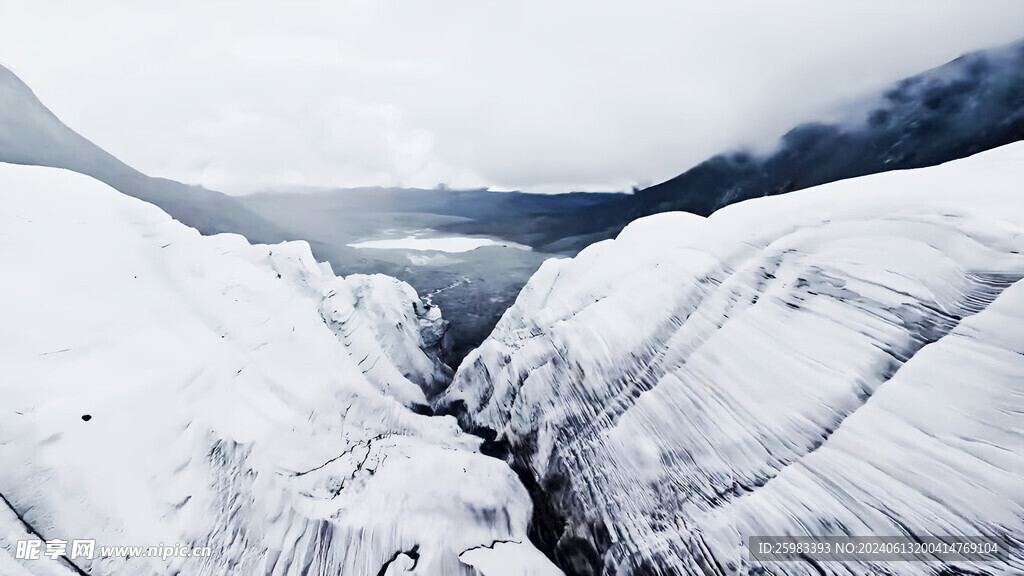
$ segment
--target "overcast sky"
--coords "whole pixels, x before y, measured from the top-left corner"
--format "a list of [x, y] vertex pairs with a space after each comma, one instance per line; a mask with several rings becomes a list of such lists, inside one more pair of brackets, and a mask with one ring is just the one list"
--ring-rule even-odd
[[1024, 1], [859, 0], [702, 1], [502, 0], [228, 2], [211, 0], [58, 2], [45, 0], [0, 0], [0, 62], [18, 74], [65, 123], [143, 172], [238, 194], [285, 185], [486, 186], [534, 191], [617, 190], [664, 181], [716, 152], [739, 145], [767, 146], [795, 123], [834, 114], [895, 80], [941, 64], [966, 51], [1007, 43], [1024, 36]]

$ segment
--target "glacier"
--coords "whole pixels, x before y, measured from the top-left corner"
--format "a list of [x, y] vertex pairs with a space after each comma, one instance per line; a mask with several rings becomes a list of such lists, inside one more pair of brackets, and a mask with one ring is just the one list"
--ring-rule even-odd
[[[434, 403], [438, 411], [456, 415], [465, 427], [491, 439], [485, 449], [504, 456], [523, 478], [536, 504], [529, 534], [567, 573], [615, 575], [720, 574], [1024, 574], [1024, 427], [1024, 210], [1024, 144], [1014, 144], [936, 167], [872, 175], [729, 206], [707, 217], [668, 212], [634, 221], [616, 238], [589, 246], [572, 259], [548, 260], [534, 275], [488, 339], [462, 363], [450, 388]], [[1012, 550], [1007, 563], [759, 563], [751, 560], [745, 546], [749, 536], [985, 536]]]
[[[0, 165], [0, 263], [0, 575], [269, 574], [645, 575], [650, 574], [1022, 574], [1024, 523], [1024, 284], [1023, 144], [1011, 145], [936, 167], [868, 176], [732, 205], [706, 217], [677, 212], [645, 217], [572, 258], [545, 261], [485, 342], [453, 373], [440, 359], [448, 325], [437, 306], [403, 282], [381, 274], [338, 277], [302, 241], [254, 245], [234, 233], [203, 236], [140, 200], [149, 200], [206, 234], [231, 227], [255, 239], [280, 240], [284, 235], [229, 199], [136, 173], [59, 123], [12, 74], [1, 67], [0, 160], [68, 168], [104, 180], [132, 198], [90, 178], [55, 168]], [[1005, 563], [757, 563], [744, 550], [751, 535], [982, 535], [1013, 550]], [[210, 545], [207, 558], [17, 559], [16, 542], [34, 538], [93, 539], [104, 546]]]
[[[541, 575], [562, 573], [527, 540], [532, 502], [514, 472], [503, 461], [480, 454], [480, 439], [462, 431], [453, 417], [430, 416], [429, 401], [451, 377], [436, 355], [446, 325], [437, 308], [422, 302], [408, 285], [386, 276], [335, 277], [329, 266], [315, 262], [305, 241], [253, 246], [236, 234], [203, 236], [154, 207], [80, 174], [55, 169], [0, 164], [0, 261], [4, 262], [0, 296], [0, 569], [3, 575], [298, 574], [500, 574], [486, 550], [514, 541], [525, 552], [503, 559], [500, 568]], [[96, 558], [16, 559], [18, 540], [96, 539]], [[168, 558], [100, 556], [100, 546], [180, 545], [212, 547], [208, 558]]]

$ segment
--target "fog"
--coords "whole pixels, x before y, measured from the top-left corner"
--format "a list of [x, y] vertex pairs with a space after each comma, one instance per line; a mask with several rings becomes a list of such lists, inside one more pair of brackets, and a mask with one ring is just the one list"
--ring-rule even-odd
[[295, 186], [411, 186], [488, 187], [542, 192], [627, 189], [666, 180], [716, 152], [739, 146], [767, 147], [799, 121], [834, 116], [895, 80], [941, 64], [967, 51], [1003, 44], [1024, 35], [1024, 2], [861, 1], [854, 3], [803, 1], [721, 3], [568, 1], [300, 2], [20, 2], [0, 0], [0, 62], [13, 70], [70, 126], [141, 171], [236, 194]]

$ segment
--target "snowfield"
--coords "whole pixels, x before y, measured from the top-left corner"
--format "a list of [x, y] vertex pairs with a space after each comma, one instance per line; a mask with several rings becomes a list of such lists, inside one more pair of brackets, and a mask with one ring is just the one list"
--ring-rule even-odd
[[[479, 574], [459, 554], [500, 541], [517, 541], [533, 552], [508, 558], [520, 573], [559, 573], [526, 539], [532, 502], [508, 465], [477, 452], [481, 440], [461, 432], [454, 418], [421, 415], [431, 394], [448, 379], [435, 354], [445, 324], [437, 309], [424, 305], [409, 286], [385, 276], [335, 277], [328, 266], [315, 263], [305, 242], [253, 246], [237, 235], [202, 236], [153, 207], [84, 176], [50, 168], [0, 165], [0, 260], [3, 264], [0, 305], [0, 504], [0, 573], [5, 575], [298, 574]], [[18, 539], [95, 539], [98, 546], [211, 545], [209, 558], [98, 557], [94, 559], [15, 560]]]
[[[671, 212], [632, 222], [617, 239], [594, 244], [570, 260], [549, 260], [533, 277], [487, 341], [465, 360], [438, 406], [459, 415], [466, 426], [493, 434], [510, 452], [509, 461], [539, 487], [549, 505], [534, 525], [568, 574], [858, 574], [1024, 574], [1024, 426], [1024, 202], [1024, 144], [1016, 144], [937, 167], [870, 176], [729, 206], [707, 218]], [[900, 535], [987, 536], [1013, 548], [1009, 563], [949, 566], [921, 562], [828, 564], [751, 562], [744, 546], [749, 536]]]

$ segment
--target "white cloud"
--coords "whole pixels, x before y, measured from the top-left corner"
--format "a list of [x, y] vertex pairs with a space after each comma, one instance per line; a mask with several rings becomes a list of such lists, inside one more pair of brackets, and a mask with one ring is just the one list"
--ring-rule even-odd
[[325, 64], [341, 64], [343, 60], [340, 48], [335, 39], [322, 37], [280, 36], [259, 37], [243, 38], [235, 44], [232, 51], [236, 56], [246, 59], [269, 62]]
[[289, 183], [315, 185], [491, 186], [541, 191], [620, 188], [667, 179], [710, 155], [739, 144], [768, 144], [796, 123], [829, 114], [895, 80], [941, 64], [966, 51], [1006, 43], [1024, 34], [1024, 3], [1015, 1], [864, 0], [856, 3], [738, 0], [729, 3], [589, 0], [502, 2], [463, 0], [400, 3], [389, 0], [266, 2], [68, 2], [0, 0], [0, 56], [66, 123], [144, 172], [239, 192]]

